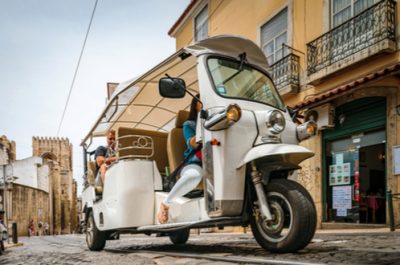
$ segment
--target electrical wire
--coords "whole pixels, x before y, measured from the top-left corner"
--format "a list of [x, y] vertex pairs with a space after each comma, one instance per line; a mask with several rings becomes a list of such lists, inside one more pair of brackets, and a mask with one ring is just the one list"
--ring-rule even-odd
[[98, 2], [98, 0], [95, 0], [95, 2], [91, 16], [89, 24], [87, 29], [86, 34], [82, 47], [78, 61], [70, 87], [68, 95], [64, 108], [60, 122], [58, 128], [57, 133], [57, 137], [59, 136], [60, 130], [63, 123], [66, 111], [68, 107], [69, 102], [76, 78], [79, 68], [82, 57], [85, 47], [88, 37], [91, 27], [93, 19], [96, 9]]

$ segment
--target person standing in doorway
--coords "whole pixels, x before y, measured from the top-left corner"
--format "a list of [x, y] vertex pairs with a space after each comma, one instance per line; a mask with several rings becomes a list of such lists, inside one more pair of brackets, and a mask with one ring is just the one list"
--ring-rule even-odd
[[44, 222], [40, 221], [38, 223], [38, 234], [41, 238], [42, 235], [43, 223]]

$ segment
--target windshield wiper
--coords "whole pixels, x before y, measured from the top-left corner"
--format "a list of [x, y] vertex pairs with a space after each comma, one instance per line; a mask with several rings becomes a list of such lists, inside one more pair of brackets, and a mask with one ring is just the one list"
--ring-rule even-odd
[[245, 52], [240, 54], [239, 55], [240, 61], [240, 65], [238, 71], [233, 74], [223, 81], [221, 84], [224, 85], [240, 73], [242, 72], [244, 64], [244, 62], [246, 59], [246, 54]]

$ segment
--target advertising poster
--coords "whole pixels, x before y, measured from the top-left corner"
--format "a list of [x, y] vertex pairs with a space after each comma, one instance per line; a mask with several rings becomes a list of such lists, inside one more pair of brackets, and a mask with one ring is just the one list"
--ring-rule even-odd
[[[334, 186], [332, 189], [332, 208], [335, 209], [351, 209], [352, 207], [352, 187], [353, 186], [350, 185], [346, 186]], [[347, 210], [346, 213], [347, 215]]]
[[336, 185], [336, 165], [333, 165], [329, 166], [329, 185], [331, 186]]
[[341, 165], [343, 164], [344, 154], [342, 153], [336, 153], [335, 158], [336, 165]]
[[349, 163], [343, 163], [345, 164], [337, 165], [333, 165], [329, 166], [329, 183], [331, 186], [338, 185], [346, 185], [350, 184], [351, 178], [351, 164]]
[[340, 217], [344, 217], [347, 216], [347, 209], [343, 208], [338, 208], [340, 209], [336, 209], [336, 216]]

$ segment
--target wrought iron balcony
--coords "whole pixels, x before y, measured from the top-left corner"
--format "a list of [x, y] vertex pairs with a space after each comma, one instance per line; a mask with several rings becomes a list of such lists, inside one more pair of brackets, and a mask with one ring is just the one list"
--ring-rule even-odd
[[321, 36], [307, 44], [308, 75], [315, 73], [322, 69], [342, 60], [367, 48], [377, 44], [384, 40], [390, 40], [395, 41], [395, 12], [396, 2], [392, 0], [384, 0], [379, 2]]
[[290, 53], [272, 65], [271, 66], [271, 72], [273, 80], [277, 88], [281, 94], [292, 93], [297, 93], [299, 88], [299, 56]]

